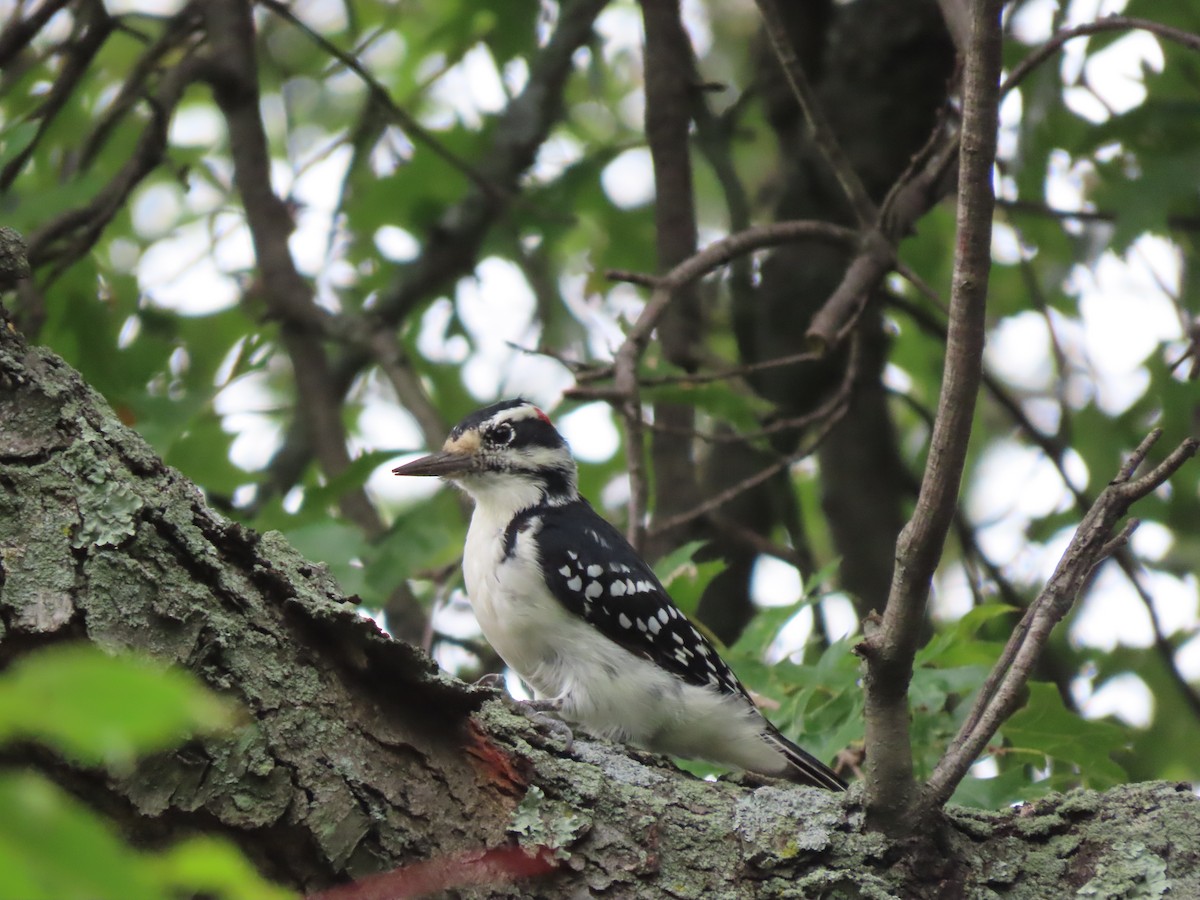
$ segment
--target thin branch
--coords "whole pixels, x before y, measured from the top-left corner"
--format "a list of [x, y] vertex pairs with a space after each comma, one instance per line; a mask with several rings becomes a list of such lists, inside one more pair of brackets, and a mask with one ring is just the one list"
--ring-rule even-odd
[[112, 133], [126, 118], [138, 103], [145, 97], [157, 71], [162, 68], [164, 59], [190, 52], [196, 48], [186, 46], [187, 40], [195, 35], [199, 23], [194, 4], [190, 3], [167, 21], [158, 37], [150, 44], [134, 64], [116, 96], [91, 130], [81, 151], [78, 166], [80, 171], [87, 171]]
[[800, 448], [776, 462], [761, 469], [753, 475], [707, 498], [696, 506], [669, 518], [658, 521], [652, 535], [676, 528], [706, 516], [747, 491], [767, 481], [796, 462], [812, 454], [820, 445], [845, 412], [848, 405], [844, 403], [826, 418], [821, 429]]
[[448, 431], [447, 423], [431, 400], [410, 360], [399, 343], [396, 335], [388, 330], [378, 329], [372, 332], [369, 340], [373, 353], [381, 371], [391, 384], [401, 406], [411, 414], [417, 423], [426, 446], [430, 448], [437, 448]]
[[[1028, 417], [1021, 405], [996, 376], [985, 369], [982, 376], [983, 386], [994, 401], [1013, 421], [1023, 435], [1042, 451], [1055, 467], [1064, 487], [1072, 496], [1081, 515], [1085, 515], [1094, 503], [1087, 493], [1074, 486], [1066, 470], [1065, 459], [1070, 444], [1058, 437], [1045, 434]], [[1138, 564], [1128, 551], [1122, 550], [1113, 557], [1148, 610], [1155, 632], [1155, 648], [1176, 688], [1194, 714], [1200, 719], [1200, 695], [1179, 670], [1174, 657], [1174, 650], [1161, 630], [1152, 598], [1139, 577]], [[965, 549], [979, 558], [1010, 604], [1020, 605], [1016, 590], [1004, 578], [999, 568], [982, 553], [965, 518], [960, 512], [956, 521], [959, 538]], [[909, 314], [923, 331], [945, 340], [945, 328], [926, 311], [905, 298], [892, 295], [889, 302]], [[1007, 668], [1011, 661], [1002, 659], [997, 662], [997, 671]], [[935, 293], [929, 298], [940, 303]]]
[[880, 208], [877, 223], [860, 235], [857, 253], [848, 266], [838, 286], [813, 317], [806, 336], [813, 348], [828, 352], [837, 346], [864, 308], [869, 297], [884, 277], [896, 264], [895, 246], [911, 231], [914, 223], [945, 195], [951, 185], [949, 176], [959, 157], [958, 135], [949, 129], [944, 121], [939, 121], [926, 144], [914, 158], [908, 169], [893, 185]]
[[34, 155], [42, 139], [49, 131], [55, 119], [87, 74], [92, 62], [114, 30], [114, 20], [99, 0], [87, 0], [74, 16], [72, 33], [63, 50], [64, 61], [47, 94], [34, 115], [38, 120], [38, 127], [32, 139], [9, 160], [0, 174], [0, 193], [9, 189], [29, 159]]
[[655, 534], [681, 526], [711, 513], [743, 493], [763, 483], [796, 462], [808, 456], [816, 450], [844, 415], [849, 406], [854, 381], [858, 370], [860, 359], [859, 342], [852, 344], [852, 352], [841, 384], [837, 392], [806, 418], [820, 422], [820, 427], [809, 440], [793, 452], [783, 456], [776, 462], [763, 468], [753, 475], [708, 498], [691, 509], [656, 523]]
[[656, 294], [643, 310], [630, 333], [639, 337], [648, 337], [656, 326], [667, 305], [671, 302], [671, 292], [695, 281], [741, 256], [758, 250], [804, 240], [821, 240], [840, 245], [851, 245], [859, 238], [856, 231], [821, 220], [790, 220], [755, 226], [713, 242], [681, 262], [664, 275], [657, 277], [611, 269], [606, 276], [613, 280], [630, 282], [653, 288]]
[[1098, 565], [1124, 546], [1137, 521], [1129, 521], [1114, 535], [1114, 529], [1133, 504], [1159, 487], [1200, 450], [1200, 441], [1188, 438], [1175, 448], [1164, 461], [1140, 478], [1132, 477], [1162, 433], [1156, 429], [1147, 436], [1097, 499], [1077, 529], [1055, 571], [1012, 634], [999, 662], [990, 674], [957, 735], [922, 792], [920, 804], [925, 813], [940, 807], [951, 795], [972, 764], [1004, 722], [1019, 705], [1026, 684], [1054, 626], [1068, 613]]
[[276, 15], [293, 25], [326, 54], [335, 59], [362, 81], [371, 97], [379, 104], [415, 143], [423, 144], [442, 160], [465, 176], [484, 192], [510, 198], [512, 191], [493, 182], [469, 163], [457, 155], [416, 119], [394, 101], [388, 91], [359, 61], [353, 54], [345, 51], [311, 28], [280, 0], [256, 0]]
[[790, 88], [807, 123], [811, 140], [842, 188], [856, 221], [863, 227], [873, 224], [876, 217], [876, 207], [839, 143], [818, 102], [789, 38], [786, 25], [775, 0], [755, 0], [764, 21], [764, 29]]
[[998, 117], [998, 89], [1001, 61], [1000, 0], [978, 0], [972, 8], [972, 29], [964, 76], [957, 240], [944, 379], [924, 473], [915, 511], [898, 540], [892, 587], [880, 628], [858, 646], [867, 663], [865, 716], [868, 757], [868, 816], [885, 831], [898, 832], [912, 827], [914, 786], [907, 689], [932, 576], [954, 515], [981, 374], [993, 204], [992, 175]]
[[[1080, 209], [1072, 210], [1055, 208], [1040, 202], [1017, 199], [1013, 200], [997, 199], [997, 205], [1013, 212], [1042, 216], [1064, 221], [1093, 222], [1113, 223], [1117, 221], [1118, 213], [1111, 210], [1095, 209]], [[1167, 214], [1164, 221], [1170, 230], [1191, 232], [1200, 231], [1200, 216], [1181, 214]]]
[[[618, 350], [613, 365], [613, 388], [609, 397], [627, 424], [627, 456], [631, 489], [637, 484], [635, 477], [641, 479], [644, 449], [641, 443], [642, 427], [639, 393], [638, 365], [649, 343], [653, 331], [680, 289], [739, 255], [761, 248], [804, 238], [818, 238], [841, 242], [853, 238], [853, 231], [823, 222], [809, 221], [791, 221], [753, 228], [714, 242], [681, 262], [654, 282], [654, 292]], [[631, 499], [630, 528], [641, 527], [641, 512], [645, 509], [643, 497]], [[665, 520], [673, 524], [681, 524], [696, 517], [694, 510]], [[645, 537], [641, 532], [635, 532], [637, 538]], [[656, 531], [664, 527], [660, 523]]]
[[1111, 31], [1144, 30], [1168, 41], [1177, 43], [1190, 49], [1200, 51], [1200, 36], [1153, 20], [1114, 15], [1091, 22], [1085, 23], [1057, 32], [1015, 66], [1001, 85], [1000, 92], [1002, 97], [1015, 87], [1035, 68], [1057, 52], [1065, 43], [1075, 38]]
[[71, 0], [45, 0], [26, 18], [13, 16], [0, 32], [0, 70], [7, 71], [17, 54], [26, 48], [34, 37], [56, 13], [68, 4]]
[[775, 558], [792, 566], [802, 573], [811, 573], [814, 568], [812, 558], [799, 550], [776, 543], [763, 535], [733, 519], [710, 511], [705, 518], [725, 539], [738, 543], [757, 553]]
[[1200, 696], [1188, 679], [1180, 670], [1175, 657], [1175, 649], [1164, 632], [1152, 596], [1141, 581], [1137, 564], [1127, 548], [1121, 548], [1113, 556], [1124, 571], [1144, 604], [1152, 625], [1155, 649], [1165, 670], [1194, 717], [1200, 722]]
[[78, 259], [90, 251], [107, 225], [124, 207], [129, 197], [146, 176], [165, 160], [170, 118], [187, 88], [202, 76], [205, 66], [198, 56], [188, 53], [161, 78], [158, 89], [149, 102], [150, 118], [144, 126], [131, 155], [122, 167], [92, 199], [84, 205], [65, 211], [40, 227], [29, 236], [29, 260], [34, 269], [54, 261], [54, 270], [41, 282], [43, 288]]
[[[949, 171], [959, 154], [958, 139], [946, 137], [944, 126], [940, 125], [909, 171], [898, 180], [881, 207], [876, 234], [864, 233], [862, 247], [847, 269], [842, 282], [813, 318], [807, 335], [813, 347], [831, 350], [845, 333], [845, 323], [852, 319], [865, 303], [866, 295], [894, 265], [894, 247], [915, 220], [940, 197]], [[1115, 16], [1061, 31], [1019, 63], [1001, 86], [1001, 97], [1071, 38], [1107, 31], [1140, 29], [1193, 49], [1200, 49], [1200, 36], [1146, 19]], [[1177, 217], [1177, 227], [1192, 227], [1192, 222]]]

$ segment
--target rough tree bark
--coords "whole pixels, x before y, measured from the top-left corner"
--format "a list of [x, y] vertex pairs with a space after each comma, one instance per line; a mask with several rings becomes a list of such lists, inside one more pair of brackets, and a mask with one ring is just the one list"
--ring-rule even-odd
[[[32, 745], [5, 748], [3, 764], [34, 766], [113, 819], [132, 841], [152, 846], [195, 831], [218, 832], [238, 843], [267, 876], [306, 892], [420, 861], [434, 861], [439, 876], [477, 881], [465, 896], [776, 897], [1050, 897], [1087, 887], [1090, 896], [1200, 896], [1200, 803], [1186, 786], [1158, 783], [1057, 796], [1004, 813], [950, 810], [936, 857], [921, 856], [866, 830], [857, 791], [843, 797], [804, 788], [739, 780], [699, 782], [661, 762], [578, 736], [569, 752], [558, 737], [543, 735], [490, 692], [449, 678], [418, 650], [388, 638], [357, 613], [322, 567], [300, 558], [277, 534], [258, 535], [207, 509], [197, 489], [163, 463], [66, 364], [47, 350], [29, 347], [6, 320], [0, 320], [0, 666], [48, 644], [79, 639], [135, 651], [188, 668], [248, 710], [247, 722], [233, 736], [200, 740], [120, 774], [79, 767]], [[538, 876], [507, 884], [501, 869], [476, 867], [481, 851], [518, 845], [537, 851]]]

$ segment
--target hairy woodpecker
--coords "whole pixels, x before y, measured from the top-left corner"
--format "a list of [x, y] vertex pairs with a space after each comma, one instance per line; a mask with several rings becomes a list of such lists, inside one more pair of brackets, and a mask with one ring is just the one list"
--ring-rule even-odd
[[576, 464], [566, 443], [543, 411], [519, 398], [498, 403], [471, 414], [453, 428], [441, 451], [393, 469], [396, 475], [441, 476], [463, 489], [476, 501], [464, 549], [463, 568], [467, 592], [484, 635], [510, 668], [565, 718], [602, 737], [688, 758], [699, 758], [831, 790], [844, 790], [847, 784], [827, 766], [787, 739], [761, 715], [743, 686], [707, 640], [674, 605], [660, 581], [614, 526], [598, 515], [577, 490]]

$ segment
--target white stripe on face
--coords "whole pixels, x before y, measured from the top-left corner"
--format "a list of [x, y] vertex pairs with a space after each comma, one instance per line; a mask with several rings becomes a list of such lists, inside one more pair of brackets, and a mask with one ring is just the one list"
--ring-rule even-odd
[[513, 423], [533, 418], [547, 418], [541, 410], [531, 404], [524, 405], [499, 411], [481, 427], [487, 427], [502, 422]]

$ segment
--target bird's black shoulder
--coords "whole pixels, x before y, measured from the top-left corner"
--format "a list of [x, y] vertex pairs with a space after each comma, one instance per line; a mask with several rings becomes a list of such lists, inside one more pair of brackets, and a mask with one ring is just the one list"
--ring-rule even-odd
[[649, 658], [689, 683], [716, 688], [722, 692], [746, 695], [743, 687], [709, 642], [676, 606], [655, 574], [615, 527], [597, 513], [582, 497], [565, 504], [533, 507], [514, 518], [505, 533], [506, 553], [512, 554], [519, 532], [535, 527], [538, 559], [547, 586], [565, 608], [586, 620], [605, 636], [638, 654]]

